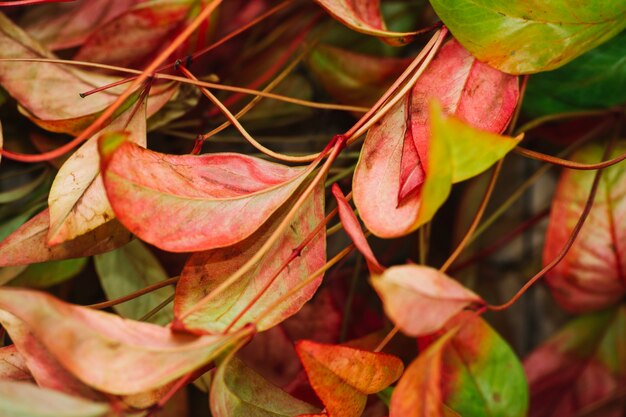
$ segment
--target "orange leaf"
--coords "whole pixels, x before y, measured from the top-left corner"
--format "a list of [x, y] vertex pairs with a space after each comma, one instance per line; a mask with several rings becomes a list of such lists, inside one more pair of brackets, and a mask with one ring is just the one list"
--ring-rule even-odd
[[339, 345], [330, 345], [320, 344], [309, 341], [301, 341], [296, 344], [296, 350], [305, 369], [312, 386], [324, 404], [329, 417], [359, 417], [364, 410], [367, 396], [381, 391], [399, 378], [403, 370], [403, 363], [394, 356], [382, 353], [376, 353]]

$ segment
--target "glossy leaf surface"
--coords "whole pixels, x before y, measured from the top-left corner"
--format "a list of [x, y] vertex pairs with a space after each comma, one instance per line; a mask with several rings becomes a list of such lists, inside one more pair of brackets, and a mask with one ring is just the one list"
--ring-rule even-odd
[[471, 304], [483, 304], [482, 299], [477, 295], [443, 273], [431, 267], [415, 265], [403, 265], [389, 268], [381, 275], [372, 277], [371, 282], [381, 298], [387, 316], [406, 334], [412, 336], [420, 336], [430, 334], [442, 328], [449, 319]]
[[[285, 216], [290, 204], [281, 209], [264, 225], [250, 237], [235, 245], [194, 254], [186, 264], [176, 289], [175, 314], [187, 330], [200, 332], [219, 333], [225, 331], [237, 316], [242, 315], [233, 328], [237, 329], [257, 319], [274, 302], [324, 265], [326, 257], [325, 231], [318, 232], [308, 245], [304, 247], [300, 255], [286, 265], [293, 252], [324, 219], [324, 189], [319, 185], [297, 214], [290, 226], [255, 266], [238, 281], [212, 300], [203, 303], [200, 307], [196, 306], [204, 297], [234, 273], [252, 256], [257, 253]], [[257, 323], [258, 330], [265, 330], [279, 323], [297, 312], [314, 294], [322, 280], [320, 276], [278, 306]], [[245, 309], [250, 303], [254, 304], [243, 314]], [[187, 314], [193, 308], [193, 313]]]
[[296, 344], [296, 350], [306, 370], [310, 383], [324, 404], [329, 417], [359, 417], [363, 411], [368, 394], [373, 394], [382, 390], [398, 379], [403, 372], [403, 364], [397, 357], [387, 354], [370, 352], [345, 346], [320, 344], [309, 341], [301, 341]]
[[620, 0], [592, 0], [581, 3], [577, 0], [553, 0], [540, 2], [524, 0], [432, 0], [431, 3], [436, 12], [452, 33], [470, 52], [480, 60], [507, 73], [520, 74], [544, 71], [559, 67], [614, 36], [626, 27], [626, 4]]
[[[626, 166], [622, 163], [605, 169], [591, 211], [576, 240], [564, 259], [546, 276], [546, 281], [558, 303], [569, 312], [583, 312], [601, 309], [617, 303], [626, 293], [626, 229], [624, 221], [626, 217], [626, 203], [624, 187], [626, 186]], [[592, 185], [594, 175], [594, 171], [583, 171], [565, 170], [561, 175], [553, 201], [543, 254], [544, 263], [550, 262], [561, 251], [582, 211]], [[602, 160], [605, 146], [593, 144], [581, 149], [571, 157], [575, 160], [590, 163]], [[620, 141], [614, 148], [611, 154], [612, 158], [626, 151], [626, 142]]]
[[[100, 152], [102, 159], [105, 186], [109, 200], [118, 219], [131, 231], [143, 240], [168, 251], [179, 252], [205, 250], [232, 245], [241, 241], [253, 233], [285, 202], [304, 180], [312, 168], [293, 168], [238, 154], [208, 154], [199, 156], [189, 155], [167, 155], [144, 149], [127, 141], [120, 142], [120, 138], [111, 137], [100, 141]], [[173, 228], [153, 227], [160, 224], [174, 224]]]

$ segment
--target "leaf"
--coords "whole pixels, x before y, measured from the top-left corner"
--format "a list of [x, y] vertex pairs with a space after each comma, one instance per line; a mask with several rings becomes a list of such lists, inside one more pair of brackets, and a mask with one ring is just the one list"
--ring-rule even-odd
[[352, 240], [357, 248], [365, 258], [370, 272], [374, 275], [378, 275], [384, 272], [384, 267], [380, 265], [367, 241], [356, 216], [342, 192], [337, 184], [333, 184], [332, 188], [332, 192], [337, 202], [339, 216], [344, 229], [348, 235]]
[[[181, 274], [181, 279], [177, 285], [174, 309], [177, 318], [187, 331], [220, 333], [225, 331], [250, 302], [255, 303], [237, 322], [233, 328], [237, 329], [251, 322], [255, 322], [268, 306], [301, 283], [305, 279], [323, 266], [326, 260], [326, 245], [325, 232], [318, 232], [309, 244], [304, 247], [299, 257], [294, 258], [285, 268], [285, 262], [292, 256], [294, 251], [324, 219], [324, 187], [320, 184], [296, 215], [292, 223], [258, 263], [218, 297], [202, 304], [200, 309], [198, 304], [203, 297], [231, 276], [256, 253], [274, 231], [291, 207], [287, 204], [272, 216], [260, 229], [243, 241], [232, 246], [197, 253], [191, 256]], [[320, 276], [286, 300], [255, 325], [259, 331], [269, 329], [297, 312], [313, 295], [323, 280]], [[262, 296], [255, 301], [263, 290]], [[193, 308], [193, 313], [187, 314]]]
[[[84, 41], [74, 59], [81, 61], [97, 62], [128, 67], [145, 64], [145, 61], [155, 54], [172, 35], [181, 30], [190, 14], [201, 2], [197, 0], [160, 0], [148, 2], [140, 2], [101, 26]], [[184, 51], [178, 51], [182, 52], [177, 56], [182, 56]], [[202, 45], [201, 40], [197, 44]]]
[[525, 417], [528, 406], [528, 389], [523, 369], [513, 351], [499, 335], [482, 319], [472, 312], [463, 312], [446, 325], [446, 333], [419, 355], [417, 359], [410, 365], [395, 389], [391, 400], [390, 417], [425, 417], [448, 416], [479, 417]]
[[622, 32], [614, 38], [582, 55], [559, 69], [535, 75], [530, 77], [524, 98], [523, 107], [524, 112], [535, 117], [556, 113], [595, 109], [603, 109], [626, 103], [626, 62], [622, 59], [626, 54], [626, 32]]
[[69, 371], [86, 384], [101, 391], [120, 395], [135, 394], [160, 387], [193, 370], [211, 361], [226, 348], [239, 341], [248, 334], [248, 330], [226, 335], [200, 337], [174, 333], [168, 329], [152, 324], [127, 320], [115, 315], [65, 303], [49, 295], [32, 291], [3, 288], [0, 292], [0, 308], [14, 315], [25, 323], [40, 343]]
[[372, 106], [376, 101], [409, 64], [410, 60], [356, 53], [346, 49], [342, 49], [327, 45], [320, 45], [310, 53], [306, 62], [312, 73], [325, 90], [334, 98], [343, 103], [351, 105], [366, 106]]
[[[292, 168], [243, 155], [230, 153], [182, 156], [162, 154], [145, 149], [128, 142], [118, 143], [114, 137], [100, 141], [100, 152], [102, 160], [104, 184], [113, 210], [122, 224], [143, 240], [165, 250], [174, 252], [197, 251], [229, 246], [239, 242], [251, 235], [286, 201], [305, 179], [314, 167], [315, 163], [306, 168]], [[154, 227], [163, 224], [170, 224], [176, 227]]]
[[370, 281], [381, 298], [387, 316], [405, 333], [410, 336], [418, 336], [430, 334], [441, 329], [449, 319], [471, 304], [484, 304], [483, 300], [477, 295], [443, 273], [431, 267], [416, 265], [403, 265], [389, 268], [381, 275], [372, 277]]
[[616, 308], [578, 317], [569, 323], [555, 335], [531, 353], [524, 363], [531, 389], [531, 417], [546, 417], [550, 416], [570, 417], [582, 415], [583, 410], [591, 410], [603, 404], [609, 406], [596, 416], [611, 417], [620, 417], [623, 413], [623, 383], [626, 376], [626, 335], [623, 330], [626, 325], [626, 309], [623, 305]]
[[324, 404], [329, 417], [359, 417], [364, 410], [367, 396], [381, 391], [399, 378], [403, 371], [403, 363], [394, 356], [382, 353], [376, 353], [339, 345], [326, 345], [304, 340], [296, 343], [296, 350], [305, 369], [312, 386]]
[[78, 237], [93, 230], [116, 217], [107, 199], [100, 171], [98, 148], [98, 138], [103, 135], [124, 133], [126, 139], [141, 146], [146, 147], [146, 102], [145, 97], [134, 97], [123, 113], [116, 118], [113, 122], [83, 144], [63, 165], [58, 172], [52, 185], [48, 198], [50, 217], [50, 226], [48, 234], [48, 244], [53, 246]]
[[380, 0], [370, 0], [366, 1], [352, 0], [314, 0], [321, 6], [335, 19], [352, 29], [358, 32], [378, 37], [388, 43], [395, 45], [401, 45], [410, 42], [416, 33], [412, 32], [398, 32], [388, 31], [384, 22], [380, 9]]
[[[546, 275], [546, 282], [559, 305], [568, 311], [579, 313], [601, 309], [619, 303], [626, 293], [626, 228], [621, 220], [626, 212], [626, 203], [624, 187], [626, 183], [626, 168], [624, 164], [617, 164], [603, 171], [596, 197], [588, 217], [573, 245], [561, 262]], [[559, 180], [553, 201], [543, 252], [544, 265], [551, 262], [563, 248], [582, 211], [588, 197], [595, 173], [591, 171], [564, 170]], [[604, 146], [595, 144], [586, 146], [575, 153], [572, 158], [577, 161], [589, 163], [603, 160]], [[626, 153], [626, 141], [618, 141], [611, 152], [610, 158]]]
[[[117, 81], [121, 78], [81, 70], [76, 67], [43, 62], [14, 62], [0, 61], [0, 85], [20, 103], [20, 111], [41, 127], [49, 131], [78, 135], [107, 107], [108, 107], [127, 86], [119, 86], [82, 98], [78, 94]], [[31, 59], [44, 58], [57, 58], [40, 45], [2, 14], [0, 14], [0, 58], [27, 58]], [[152, 96], [147, 112], [149, 116], [153, 114], [167, 102], [176, 89], [176, 84], [168, 83], [157, 85], [151, 90]]]
[[66, 395], [58, 392], [40, 388], [28, 383], [20, 382], [0, 381], [0, 414], [9, 417], [104, 417], [113, 412], [106, 404], [96, 403]]
[[108, 222], [92, 231], [73, 240], [51, 247], [47, 246], [47, 238], [49, 226], [49, 211], [46, 209], [20, 227], [0, 243], [0, 266], [7, 266], [24, 265], [55, 260], [84, 257], [112, 250], [130, 241], [132, 235], [127, 231], [115, 220]]
[[265, 417], [296, 416], [306, 413], [313, 413], [317, 411], [314, 407], [293, 397], [270, 383], [235, 357], [230, 356], [219, 365], [213, 379], [210, 396], [211, 414], [216, 417]]
[[72, 278], [79, 274], [84, 268], [87, 263], [87, 258], [72, 259], [31, 264], [21, 273], [8, 283], [8, 285], [35, 288], [47, 288], [56, 285]]
[[0, 347], [0, 381], [28, 381], [32, 380], [31, 374], [25, 362], [24, 358], [17, 350], [14, 345]]
[[626, 27], [626, 4], [620, 0], [593, 0], [580, 3], [570, 0], [554, 0], [541, 2], [496, 0], [432, 0], [431, 4], [435, 11], [459, 42], [469, 50], [477, 59], [505, 72], [513, 74], [523, 74], [549, 70], [563, 65], [580, 55], [611, 38]]
[[115, 17], [126, 10], [139, 0], [118, 0], [114, 1], [106, 0], [77, 0], [70, 4], [62, 3], [43, 4], [35, 7], [26, 8], [24, 17], [20, 20], [20, 26], [41, 43], [51, 50], [71, 48], [82, 44], [90, 34], [97, 30], [99, 26]]
[[[490, 132], [500, 132], [504, 130], [512, 117], [519, 95], [517, 78], [500, 72], [478, 61], [453, 39], [444, 45], [407, 96], [395, 106], [368, 132], [353, 179], [353, 186], [355, 203], [367, 228], [379, 237], [390, 238], [406, 235], [431, 219], [435, 211], [448, 196], [452, 172], [448, 168], [450, 157], [448, 153], [459, 155], [453, 148], [464, 143], [452, 140], [447, 143], [432, 143], [429, 110], [432, 99], [439, 100], [445, 114], [454, 115], [471, 126]], [[371, 195], [379, 196], [374, 200]]]
[[[168, 275], [155, 256], [139, 240], [134, 240], [125, 245], [112, 251], [94, 256], [95, 267], [102, 287], [108, 299], [115, 299], [142, 289], [151, 285], [167, 279]], [[126, 318], [137, 320], [141, 319], [155, 307], [159, 305], [175, 293], [172, 287], [166, 287], [113, 307], [120, 315]], [[150, 322], [164, 325], [169, 323], [174, 318], [171, 310], [163, 309], [151, 318]]]

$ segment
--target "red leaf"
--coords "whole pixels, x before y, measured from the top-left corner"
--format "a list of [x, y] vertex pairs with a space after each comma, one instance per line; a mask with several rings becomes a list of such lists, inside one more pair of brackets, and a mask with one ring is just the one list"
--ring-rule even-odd
[[[546, 281], [558, 303], [565, 309], [571, 312], [584, 312], [600, 309], [618, 303], [626, 293], [626, 224], [622, 221], [626, 215], [626, 165], [618, 164], [606, 169], [603, 173], [597, 194], [588, 217], [577, 238], [565, 257], [546, 277]], [[553, 202], [545, 243], [543, 257], [546, 264], [552, 261], [564, 246], [585, 205], [595, 173], [591, 171], [564, 170], [559, 181]], [[596, 162], [601, 159], [604, 152], [602, 145], [590, 145], [576, 152], [572, 159], [588, 163]], [[611, 158], [626, 152], [626, 142], [621, 142], [612, 150]]]
[[429, 108], [431, 100], [436, 99], [440, 102], [445, 113], [454, 115], [475, 128], [492, 132], [502, 132], [507, 125], [517, 104], [518, 94], [517, 77], [505, 74], [479, 62], [454, 40], [445, 44], [412, 89], [410, 94], [389, 111], [379, 124], [369, 130], [353, 180], [354, 200], [365, 224], [375, 235], [387, 238], [402, 236], [414, 230], [421, 203], [421, 189], [428, 167], [428, 153], [430, 137]]
[[23, 381], [32, 381], [32, 376], [24, 358], [18, 351], [14, 345], [11, 345], [0, 348], [0, 380]]
[[[243, 240], [256, 231], [294, 192], [315, 166], [315, 163], [306, 168], [293, 168], [265, 161], [261, 159], [232, 153], [181, 156], [162, 154], [142, 148], [131, 143], [101, 140], [100, 147], [104, 183], [112, 208], [121, 223], [143, 240], [165, 250], [174, 252], [197, 251], [230, 246]], [[175, 227], [161, 227], [165, 223]]]
[[296, 350], [304, 366], [312, 386], [326, 407], [328, 417], [359, 417], [364, 410], [367, 395], [376, 393], [384, 389], [399, 378], [403, 370], [403, 363], [394, 356], [386, 354], [370, 352], [345, 346], [320, 344], [309, 341], [301, 341], [296, 344]]

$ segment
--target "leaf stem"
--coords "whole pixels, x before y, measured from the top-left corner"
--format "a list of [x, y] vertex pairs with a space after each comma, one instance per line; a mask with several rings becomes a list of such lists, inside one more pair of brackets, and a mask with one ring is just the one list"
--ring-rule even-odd
[[88, 305], [87, 307], [95, 309], [103, 309], [127, 302], [139, 297], [167, 286], [176, 284], [180, 277], [174, 277], [159, 282], [143, 288], [139, 290], [122, 297], [104, 302]]

